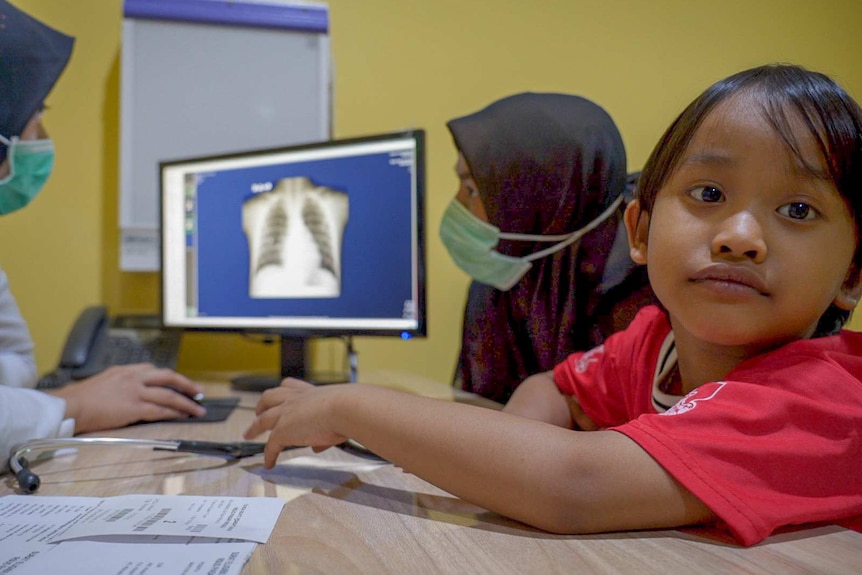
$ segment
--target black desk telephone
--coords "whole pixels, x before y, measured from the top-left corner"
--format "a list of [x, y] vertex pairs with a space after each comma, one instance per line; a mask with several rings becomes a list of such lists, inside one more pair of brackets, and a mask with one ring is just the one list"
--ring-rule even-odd
[[85, 309], [76, 320], [65, 343], [58, 366], [55, 370], [43, 376], [37, 384], [38, 388], [51, 388], [63, 386], [70, 381], [90, 377], [113, 365], [149, 362], [161, 367], [175, 368], [182, 333], [181, 329], [167, 329], [161, 326], [160, 317], [153, 315], [122, 315], [110, 318], [104, 306], [93, 306]]

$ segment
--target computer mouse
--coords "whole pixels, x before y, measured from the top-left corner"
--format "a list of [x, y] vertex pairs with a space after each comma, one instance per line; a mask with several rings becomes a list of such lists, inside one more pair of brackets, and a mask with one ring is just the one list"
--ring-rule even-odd
[[205, 398], [205, 395], [201, 392], [194, 394], [188, 394], [173, 386], [165, 385], [164, 388], [168, 389], [185, 396], [197, 403], [197, 404], [202, 405]]

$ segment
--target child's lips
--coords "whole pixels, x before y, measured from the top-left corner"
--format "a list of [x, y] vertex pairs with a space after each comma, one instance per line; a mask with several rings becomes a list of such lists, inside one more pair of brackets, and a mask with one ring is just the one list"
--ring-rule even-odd
[[723, 286], [731, 290], [752, 290], [763, 296], [770, 296], [769, 291], [765, 282], [756, 272], [745, 267], [725, 264], [714, 264], [698, 270], [690, 279], [691, 283], [712, 284], [717, 287]]

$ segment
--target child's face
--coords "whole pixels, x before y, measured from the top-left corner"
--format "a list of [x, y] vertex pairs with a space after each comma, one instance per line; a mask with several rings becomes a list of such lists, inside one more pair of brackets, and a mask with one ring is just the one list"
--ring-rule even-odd
[[800, 124], [795, 130], [805, 162], [821, 171], [818, 176], [809, 172], [762, 117], [757, 102], [744, 94], [722, 102], [704, 119], [667, 182], [658, 193], [647, 227], [646, 217], [636, 224], [637, 204], [627, 214], [633, 259], [648, 264], [649, 278], [657, 296], [669, 312], [675, 330], [682, 329], [704, 342], [725, 346], [741, 346], [756, 353], [812, 334], [823, 311], [833, 302], [844, 310], [855, 307], [856, 288], [845, 284], [855, 248], [855, 229], [852, 215], [829, 178], [817, 148], [797, 117], [790, 118]]

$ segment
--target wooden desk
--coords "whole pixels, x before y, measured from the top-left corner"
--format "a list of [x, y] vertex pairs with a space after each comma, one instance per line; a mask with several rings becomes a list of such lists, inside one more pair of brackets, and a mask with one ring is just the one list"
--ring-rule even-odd
[[[262, 455], [237, 461], [145, 449], [93, 446], [31, 463], [43, 481], [38, 495], [72, 495], [105, 496], [132, 493], [257, 496], [278, 496], [287, 502], [268, 543], [257, 547], [243, 574], [293, 573], [382, 574], [482, 573], [689, 574], [846, 574], [862, 572], [862, 535], [836, 527], [822, 527], [775, 536], [752, 548], [741, 548], [708, 531], [675, 530], [577, 536], [561, 536], [545, 533], [472, 506], [393, 466], [358, 470], [341, 467], [367, 463], [361, 458], [333, 448], [319, 455], [306, 448], [282, 454], [281, 463], [298, 458], [304, 465], [285, 464], [268, 471], [262, 468]], [[209, 384], [210, 396], [241, 395], [243, 401], [226, 423], [165, 423], [141, 425], [99, 435], [164, 439], [238, 440], [252, 418], [257, 394], [232, 392], [227, 384]], [[14, 476], [0, 476], [0, 495], [15, 493]]]

